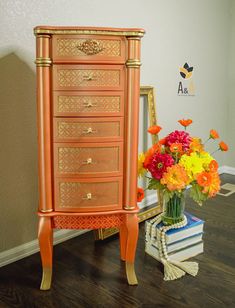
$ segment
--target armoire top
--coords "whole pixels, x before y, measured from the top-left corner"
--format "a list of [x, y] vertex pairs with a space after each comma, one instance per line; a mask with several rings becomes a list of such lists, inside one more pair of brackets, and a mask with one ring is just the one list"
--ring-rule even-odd
[[144, 35], [145, 31], [144, 29], [138, 28], [119, 28], [97, 27], [91, 27], [69, 26], [36, 26], [34, 29], [34, 33], [35, 35], [42, 34], [62, 34], [60, 35], [67, 34], [79, 34], [90, 35], [88, 34], [95, 35], [107, 35], [126, 36], [136, 36], [141, 37]]

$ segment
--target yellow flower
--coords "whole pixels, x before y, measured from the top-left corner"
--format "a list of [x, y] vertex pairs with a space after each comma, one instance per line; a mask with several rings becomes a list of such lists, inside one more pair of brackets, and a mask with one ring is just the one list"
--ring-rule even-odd
[[144, 153], [140, 153], [138, 157], [138, 175], [139, 177], [143, 176], [146, 172], [146, 170], [143, 165], [144, 161], [145, 161], [145, 157]]
[[203, 162], [204, 162], [203, 159], [201, 159], [200, 155], [195, 152], [194, 152], [189, 155], [189, 156], [185, 154], [182, 156], [179, 162], [179, 165], [183, 167], [186, 171], [188, 176], [189, 176], [190, 181], [191, 181], [195, 180], [198, 174], [204, 171]]
[[207, 152], [204, 151], [200, 153], [200, 159], [201, 159], [203, 164], [203, 168], [208, 171], [209, 170], [209, 166], [211, 161], [215, 159]]

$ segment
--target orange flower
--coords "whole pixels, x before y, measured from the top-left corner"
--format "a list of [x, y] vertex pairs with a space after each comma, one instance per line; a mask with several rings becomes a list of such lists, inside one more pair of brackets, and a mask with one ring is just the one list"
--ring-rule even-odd
[[171, 143], [170, 150], [173, 154], [174, 153], [182, 153], [182, 144], [180, 143], [173, 143], [172, 145]]
[[166, 142], [166, 138], [166, 137], [159, 140], [159, 144], [164, 145], [165, 145]]
[[144, 190], [142, 188], [138, 187], [137, 190], [137, 202], [141, 202], [143, 200], [144, 196]]
[[148, 128], [148, 132], [152, 134], [158, 134], [162, 128], [162, 127], [155, 125], [153, 126], [152, 126]]
[[193, 122], [191, 119], [181, 119], [183, 120], [178, 120], [179, 123], [186, 128], [188, 126]]
[[162, 178], [160, 181], [162, 185], [166, 184], [168, 190], [172, 191], [176, 190], [180, 191], [186, 187], [189, 182], [189, 178], [184, 168], [181, 166], [177, 164], [175, 165], [173, 165], [167, 168], [167, 172], [164, 173]]
[[189, 153], [193, 152], [197, 152], [201, 153], [204, 149], [204, 148], [201, 142], [201, 139], [199, 138], [194, 137], [193, 139], [192, 137], [192, 140], [190, 144], [190, 148]]
[[212, 172], [217, 172], [218, 168], [218, 164], [216, 160], [212, 160], [209, 165], [209, 170]]
[[204, 187], [204, 189], [202, 191], [203, 193], [207, 193], [209, 197], [211, 197], [215, 196], [220, 189], [220, 178], [218, 173], [217, 172], [213, 172], [209, 174], [211, 175], [211, 181], [210, 185]]
[[218, 139], [219, 137], [219, 135], [217, 131], [213, 129], [211, 129], [210, 132], [210, 138], [214, 139]]
[[208, 172], [203, 171], [203, 172], [200, 173], [197, 177], [197, 182], [200, 186], [204, 187], [206, 186], [210, 186], [211, 182], [212, 182], [212, 178], [210, 173]]
[[219, 144], [219, 147], [221, 151], [228, 151], [228, 146], [225, 142], [221, 141]]

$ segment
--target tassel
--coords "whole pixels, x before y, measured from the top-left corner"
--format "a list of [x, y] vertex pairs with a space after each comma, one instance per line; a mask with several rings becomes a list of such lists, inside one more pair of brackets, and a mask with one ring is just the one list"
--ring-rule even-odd
[[185, 275], [185, 272], [176, 266], [167, 261], [168, 260], [163, 259], [161, 260], [164, 266], [164, 279], [165, 281], [174, 280], [179, 278]]
[[198, 272], [199, 268], [199, 266], [197, 262], [187, 262], [171, 261], [171, 263], [180, 268], [184, 271], [193, 276], [196, 276]]

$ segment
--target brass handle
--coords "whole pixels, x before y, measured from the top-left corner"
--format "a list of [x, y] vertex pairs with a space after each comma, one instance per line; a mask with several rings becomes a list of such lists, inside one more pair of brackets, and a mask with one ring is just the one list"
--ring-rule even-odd
[[94, 130], [90, 127], [85, 130], [83, 130], [83, 133], [86, 134], [96, 133], [97, 131], [98, 130]]
[[92, 194], [91, 193], [87, 193], [85, 198], [84, 196], [82, 199], [85, 200], [91, 200], [92, 198]]
[[98, 105], [91, 102], [87, 102], [89, 103], [84, 103], [83, 106], [85, 107], [89, 107], [87, 108], [91, 107], [95, 107]]
[[83, 81], [84, 80], [90, 81], [95, 79], [96, 78], [92, 75], [94, 74], [87, 74], [89, 75], [84, 75], [83, 77]]
[[88, 164], [86, 165], [91, 164], [93, 163], [92, 158], [87, 158], [87, 160], [82, 162], [84, 164]]

